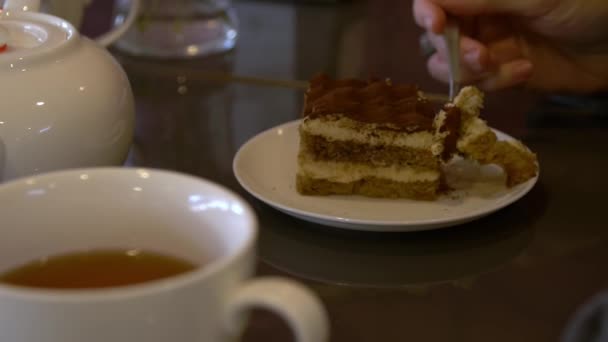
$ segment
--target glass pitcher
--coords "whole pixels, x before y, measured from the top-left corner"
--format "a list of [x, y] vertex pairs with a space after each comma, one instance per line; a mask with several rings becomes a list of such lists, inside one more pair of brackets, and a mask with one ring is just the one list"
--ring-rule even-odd
[[[230, 50], [235, 46], [238, 34], [238, 25], [235, 11], [232, 6], [231, 0], [142, 0], [142, 7], [136, 23], [123, 38], [115, 44], [116, 48], [126, 53], [139, 56], [185, 58], [203, 56]], [[113, 21], [115, 26], [120, 25], [126, 18], [130, 4], [130, 0], [116, 0], [115, 12]]]

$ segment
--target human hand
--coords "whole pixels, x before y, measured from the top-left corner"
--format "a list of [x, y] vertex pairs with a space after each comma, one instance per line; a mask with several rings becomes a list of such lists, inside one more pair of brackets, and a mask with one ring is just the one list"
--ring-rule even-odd
[[474, 84], [485, 90], [496, 90], [523, 84], [535, 89], [547, 91], [587, 93], [608, 89], [608, 1], [604, 0], [414, 0], [413, 6], [416, 23], [427, 30], [427, 34], [437, 52], [428, 59], [427, 67], [435, 78], [448, 82], [447, 54], [444, 41], [441, 35], [445, 26], [447, 13], [457, 16], [462, 26], [461, 52], [463, 83]]

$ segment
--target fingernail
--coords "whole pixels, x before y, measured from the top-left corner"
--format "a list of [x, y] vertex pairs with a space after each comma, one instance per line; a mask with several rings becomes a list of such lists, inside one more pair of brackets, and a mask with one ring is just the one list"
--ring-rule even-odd
[[516, 62], [512, 67], [512, 71], [515, 78], [518, 79], [528, 79], [532, 74], [533, 68], [533, 64], [529, 61], [525, 60], [525, 61]]

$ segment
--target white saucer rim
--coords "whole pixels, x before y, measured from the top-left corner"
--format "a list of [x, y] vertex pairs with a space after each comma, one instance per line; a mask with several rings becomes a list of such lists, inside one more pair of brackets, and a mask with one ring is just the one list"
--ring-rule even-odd
[[[238, 164], [242, 156], [255, 140], [282, 128], [296, 126], [301, 122], [301, 119], [295, 119], [275, 126], [267, 129], [255, 135], [246, 141], [238, 150], [233, 159], [232, 168], [235, 176], [239, 184], [250, 194], [261, 201], [286, 213], [290, 213], [301, 216], [297, 218], [308, 217], [321, 221], [334, 222], [343, 224], [372, 226], [389, 228], [392, 227], [419, 227], [415, 230], [427, 230], [444, 227], [452, 223], [456, 224], [465, 223], [488, 215], [505, 208], [519, 200], [531, 191], [536, 184], [540, 176], [540, 167], [536, 176], [526, 182], [509, 189], [509, 193], [518, 192], [514, 195], [507, 198], [501, 196], [502, 202], [489, 208], [485, 206], [464, 215], [456, 217], [450, 217], [434, 219], [412, 221], [376, 220], [354, 219], [315, 213], [287, 206], [277, 202], [252, 189], [243, 178], [238, 168]], [[516, 140], [515, 138], [499, 130], [491, 128], [496, 134], [503, 137], [508, 140]], [[349, 228], [352, 229], [361, 230], [356, 228]]]

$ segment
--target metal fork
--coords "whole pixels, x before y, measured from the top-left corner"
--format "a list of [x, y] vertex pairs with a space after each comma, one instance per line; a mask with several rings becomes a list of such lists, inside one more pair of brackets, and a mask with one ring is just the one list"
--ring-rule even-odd
[[448, 56], [449, 74], [449, 98], [451, 102], [460, 90], [461, 73], [460, 70], [460, 45], [459, 47], [460, 33], [458, 23], [454, 17], [448, 16], [446, 26], [444, 33], [444, 37], [446, 44]]

